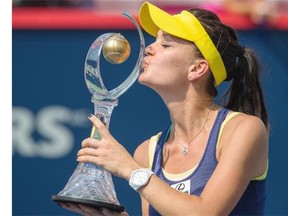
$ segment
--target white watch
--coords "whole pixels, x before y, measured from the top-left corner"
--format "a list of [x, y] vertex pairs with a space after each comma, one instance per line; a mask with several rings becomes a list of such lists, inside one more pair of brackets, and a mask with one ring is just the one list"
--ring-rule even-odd
[[152, 174], [154, 174], [150, 169], [146, 168], [142, 168], [140, 169], [134, 170], [131, 174], [129, 182], [129, 184], [133, 189], [137, 191], [140, 188], [146, 185], [148, 182]]

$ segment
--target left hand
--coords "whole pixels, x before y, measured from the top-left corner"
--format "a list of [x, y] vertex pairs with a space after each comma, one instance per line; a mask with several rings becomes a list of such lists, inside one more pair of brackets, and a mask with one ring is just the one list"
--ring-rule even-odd
[[95, 208], [85, 205], [81, 204], [67, 203], [59, 203], [59, 205], [68, 210], [85, 216], [129, 216], [127, 212], [123, 212], [119, 213], [114, 211], [109, 210], [105, 208]]
[[89, 116], [89, 119], [98, 130], [102, 140], [98, 140], [94, 138], [88, 138], [82, 141], [82, 149], [78, 151], [77, 158], [77, 162], [82, 162], [93, 163], [104, 168], [113, 174], [119, 177], [129, 180], [131, 174], [134, 169], [140, 168], [140, 166], [133, 158], [125, 148], [116, 140], [114, 138], [106, 127], [96, 116], [92, 115], [93, 116]]

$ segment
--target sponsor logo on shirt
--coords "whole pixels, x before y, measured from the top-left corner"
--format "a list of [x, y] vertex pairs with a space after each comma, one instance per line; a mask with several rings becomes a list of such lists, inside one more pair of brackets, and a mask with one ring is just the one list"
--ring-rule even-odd
[[190, 187], [191, 183], [190, 185], [190, 180], [186, 180], [186, 181], [179, 182], [175, 184], [172, 184], [171, 187], [175, 189], [184, 193], [186, 193], [190, 194]]

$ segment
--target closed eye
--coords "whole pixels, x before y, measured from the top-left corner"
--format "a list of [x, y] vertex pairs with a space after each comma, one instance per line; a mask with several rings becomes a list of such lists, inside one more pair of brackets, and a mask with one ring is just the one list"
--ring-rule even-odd
[[171, 46], [165, 43], [161, 43], [161, 46], [167, 48], [165, 47], [169, 47]]

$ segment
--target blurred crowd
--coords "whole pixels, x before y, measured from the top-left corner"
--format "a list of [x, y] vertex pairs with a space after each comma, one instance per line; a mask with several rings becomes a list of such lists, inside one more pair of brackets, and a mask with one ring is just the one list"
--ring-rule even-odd
[[[199, 7], [212, 10], [216, 12], [227, 12], [244, 15], [249, 17], [253, 22], [257, 24], [261, 24], [267, 22], [273, 22], [282, 13], [287, 13], [288, 9], [288, 0], [192, 0], [171, 0], [167, 1], [163, 0], [150, 0], [150, 2], [167, 10], [178, 11], [183, 9], [187, 9], [191, 7]], [[105, 11], [112, 12], [117, 12], [124, 9], [133, 12], [138, 10], [140, 6], [145, 0], [12, 0], [13, 7], [77, 7], [93, 9], [105, 12]]]
[[94, 0], [12, 0], [13, 7], [93, 7], [94, 4], [93, 3]]

